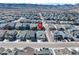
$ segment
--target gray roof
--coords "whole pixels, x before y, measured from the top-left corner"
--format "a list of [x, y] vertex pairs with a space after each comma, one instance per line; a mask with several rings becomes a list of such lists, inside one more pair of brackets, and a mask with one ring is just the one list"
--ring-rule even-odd
[[20, 31], [16, 36], [17, 39], [24, 39], [26, 34], [26, 31]]
[[8, 26], [15, 27], [16, 22], [15, 24], [15, 22], [11, 22], [7, 24], [10, 25]]
[[29, 26], [30, 28], [30, 24], [28, 23], [22, 23], [22, 26], [25, 27]]
[[64, 32], [60, 31], [56, 31], [55, 30], [54, 35], [65, 35]]
[[27, 53], [22, 50], [19, 50], [15, 52], [15, 55], [27, 55]]
[[0, 29], [4, 29], [4, 27], [8, 24], [6, 23], [2, 24], [0, 24]]
[[22, 23], [22, 27], [25, 31], [26, 29], [29, 30], [30, 28], [30, 24], [28, 23]]
[[26, 34], [27, 32], [26, 37], [28, 39], [34, 39], [35, 37], [35, 31], [27, 31]]
[[45, 32], [43, 31], [37, 31], [36, 34], [37, 39], [45, 39]]
[[54, 50], [56, 54], [57, 55], [71, 55], [71, 51], [68, 50], [68, 48], [63, 48], [65, 49], [56, 49]]
[[14, 30], [10, 30], [12, 31], [7, 31], [5, 35], [5, 38], [13, 37], [18, 33]]
[[3, 20], [0, 20], [0, 23], [5, 23], [7, 21]]
[[6, 31], [7, 30], [0, 30], [0, 37], [3, 37], [5, 35]]
[[22, 23], [16, 23], [15, 28], [17, 28], [22, 27]]
[[30, 23], [31, 22], [30, 19], [22, 18], [20, 21], [20, 22], [25, 23]]
[[40, 49], [40, 51], [37, 51], [36, 49], [36, 54], [39, 55], [51, 55], [52, 54], [50, 49], [46, 50], [48, 49]]
[[30, 26], [30, 28], [37, 27], [37, 24], [35, 24], [31, 23]]
[[9, 30], [9, 32], [8, 30], [6, 34], [16, 35], [14, 34], [18, 33], [14, 30]]
[[0, 54], [5, 51], [5, 48], [1, 47], [0, 48]]

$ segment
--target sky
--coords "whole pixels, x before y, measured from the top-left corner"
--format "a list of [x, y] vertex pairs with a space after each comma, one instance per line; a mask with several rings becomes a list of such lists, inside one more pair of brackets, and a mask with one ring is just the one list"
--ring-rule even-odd
[[38, 4], [74, 4], [79, 3], [79, 0], [1, 0], [0, 3], [25, 3]]

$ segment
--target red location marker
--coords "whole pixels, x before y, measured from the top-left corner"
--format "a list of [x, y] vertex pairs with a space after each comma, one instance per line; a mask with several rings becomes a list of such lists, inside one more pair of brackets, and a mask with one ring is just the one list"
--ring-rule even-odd
[[42, 29], [43, 28], [42, 23], [43, 22], [38, 22], [38, 26], [37, 27], [38, 29]]

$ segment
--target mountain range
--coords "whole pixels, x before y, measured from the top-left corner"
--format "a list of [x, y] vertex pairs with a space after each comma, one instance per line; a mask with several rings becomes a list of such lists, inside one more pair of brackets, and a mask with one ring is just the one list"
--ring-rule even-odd
[[8, 3], [0, 3], [0, 8], [7, 9], [16, 9], [23, 8], [21, 9], [26, 8], [40, 8], [49, 9], [47, 8], [56, 9], [74, 9], [72, 8], [76, 9], [74, 8], [79, 8], [79, 4], [74, 4], [76, 5], [71, 4], [67, 4], [59, 5], [61, 4], [56, 5], [50, 4], [48, 5], [44, 4], [46, 5], [38, 4], [20, 4], [10, 3], [12, 4]]

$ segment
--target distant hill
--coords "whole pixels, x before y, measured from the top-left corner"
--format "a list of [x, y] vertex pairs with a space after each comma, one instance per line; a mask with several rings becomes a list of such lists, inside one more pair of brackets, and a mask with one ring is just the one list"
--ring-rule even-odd
[[79, 4], [75, 4], [75, 5], [70, 4], [58, 5], [47, 5], [35, 4], [15, 4], [11, 3], [13, 4], [4, 3], [0, 3], [0, 8], [6, 9], [4, 8], [11, 9], [16, 9], [23, 8], [21, 9], [26, 8], [39, 8], [50, 9], [48, 8], [55, 9], [68, 9], [79, 8]]

